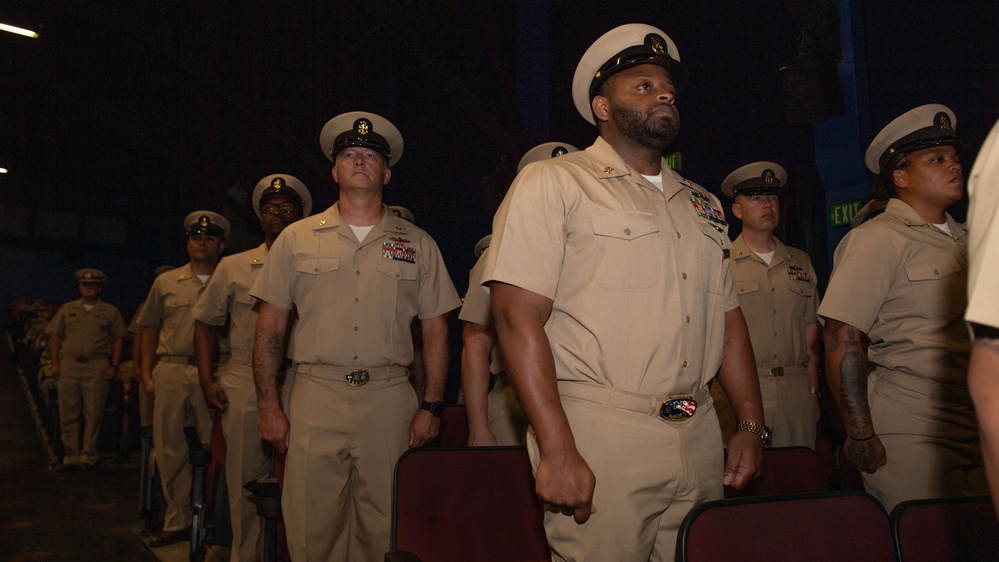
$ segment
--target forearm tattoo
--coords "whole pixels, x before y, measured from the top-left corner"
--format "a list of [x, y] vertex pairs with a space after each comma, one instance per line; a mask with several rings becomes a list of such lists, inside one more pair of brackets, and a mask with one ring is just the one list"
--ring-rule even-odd
[[277, 376], [283, 362], [283, 339], [277, 335], [266, 335], [258, 333], [259, 338], [253, 348], [254, 376], [257, 400], [264, 400], [274, 397], [272, 393], [276, 391]]
[[846, 336], [842, 341], [844, 352], [840, 362], [840, 373], [841, 383], [840, 394], [842, 407], [853, 419], [849, 421], [854, 431], [850, 433], [852, 437], [863, 438], [868, 436], [863, 432], [867, 430], [866, 420], [869, 415], [869, 408], [866, 385], [868, 375], [861, 345], [859, 340], [858, 331], [853, 326], [845, 325]]

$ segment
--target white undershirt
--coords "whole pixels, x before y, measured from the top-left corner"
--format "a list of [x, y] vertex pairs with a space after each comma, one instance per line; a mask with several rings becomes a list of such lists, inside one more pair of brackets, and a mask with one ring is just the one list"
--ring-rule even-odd
[[660, 192], [664, 192], [663, 187], [662, 171], [658, 175], [652, 176], [642, 174], [644, 178], [657, 187]]
[[775, 253], [775, 251], [776, 250], [765, 253], [755, 252], [755, 253], [769, 265]]
[[352, 230], [357, 238], [359, 242], [363, 242], [368, 233], [373, 229], [374, 225], [366, 226], [361, 226], [349, 225]]
[[952, 236], [953, 236], [953, 234], [950, 227], [949, 228], [949, 223], [945, 222], [941, 224], [935, 224], [933, 225], [940, 229]]
[[91, 311], [94, 307], [94, 305], [90, 304], [83, 304], [84, 307], [87, 312]]
[[210, 279], [211, 275], [206, 275], [198, 274], [196, 275], [202, 283], [203, 284], [207, 282]]

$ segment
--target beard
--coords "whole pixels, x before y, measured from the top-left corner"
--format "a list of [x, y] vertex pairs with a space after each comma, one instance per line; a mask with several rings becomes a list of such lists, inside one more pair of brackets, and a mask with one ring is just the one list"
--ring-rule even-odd
[[666, 120], [662, 120], [658, 118], [651, 118], [641, 113], [638, 109], [614, 105], [611, 109], [611, 113], [619, 131], [626, 137], [646, 147], [663, 150], [673, 143], [679, 131], [679, 119], [675, 109], [673, 118]]

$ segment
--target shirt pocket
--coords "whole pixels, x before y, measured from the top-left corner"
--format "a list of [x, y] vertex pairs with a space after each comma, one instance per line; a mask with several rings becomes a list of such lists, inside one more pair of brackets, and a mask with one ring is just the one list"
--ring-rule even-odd
[[737, 294], [741, 296], [744, 295], [754, 293], [760, 290], [760, 284], [756, 281], [739, 281], [735, 282]]
[[188, 307], [190, 304], [190, 299], [186, 297], [171, 296], [166, 297], [163, 302], [164, 308], [171, 310], [176, 310], [182, 308]]
[[905, 265], [906, 276], [912, 291], [915, 302], [915, 311], [918, 315], [928, 318], [962, 314], [966, 306], [966, 273], [957, 259], [949, 256], [942, 256], [915, 261]]
[[644, 289], [654, 287], [660, 284], [664, 269], [663, 261], [665, 257], [658, 234], [659, 228], [651, 214], [636, 212], [612, 212], [595, 214], [591, 217], [594, 236], [598, 244], [599, 257], [596, 266], [597, 280], [601, 287], [609, 289]]
[[415, 281], [417, 278], [417, 265], [414, 263], [410, 263], [402, 261], [389, 259], [379, 259], [377, 266], [378, 272], [400, 282], [405, 281]]
[[297, 264], [295, 268], [300, 286], [301, 303], [302, 307], [315, 306], [330, 306], [335, 303], [337, 290], [333, 287], [334, 278], [340, 267], [340, 257], [328, 257], [320, 256], [304, 260]]

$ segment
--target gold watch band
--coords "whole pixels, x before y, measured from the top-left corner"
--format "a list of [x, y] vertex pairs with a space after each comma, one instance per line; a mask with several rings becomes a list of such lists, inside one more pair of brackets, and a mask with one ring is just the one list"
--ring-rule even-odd
[[764, 445], [769, 445], [770, 433], [769, 428], [764, 425], [753, 422], [743, 421], [738, 423], [736, 427], [737, 431], [745, 431], [758, 436], [762, 440]]

